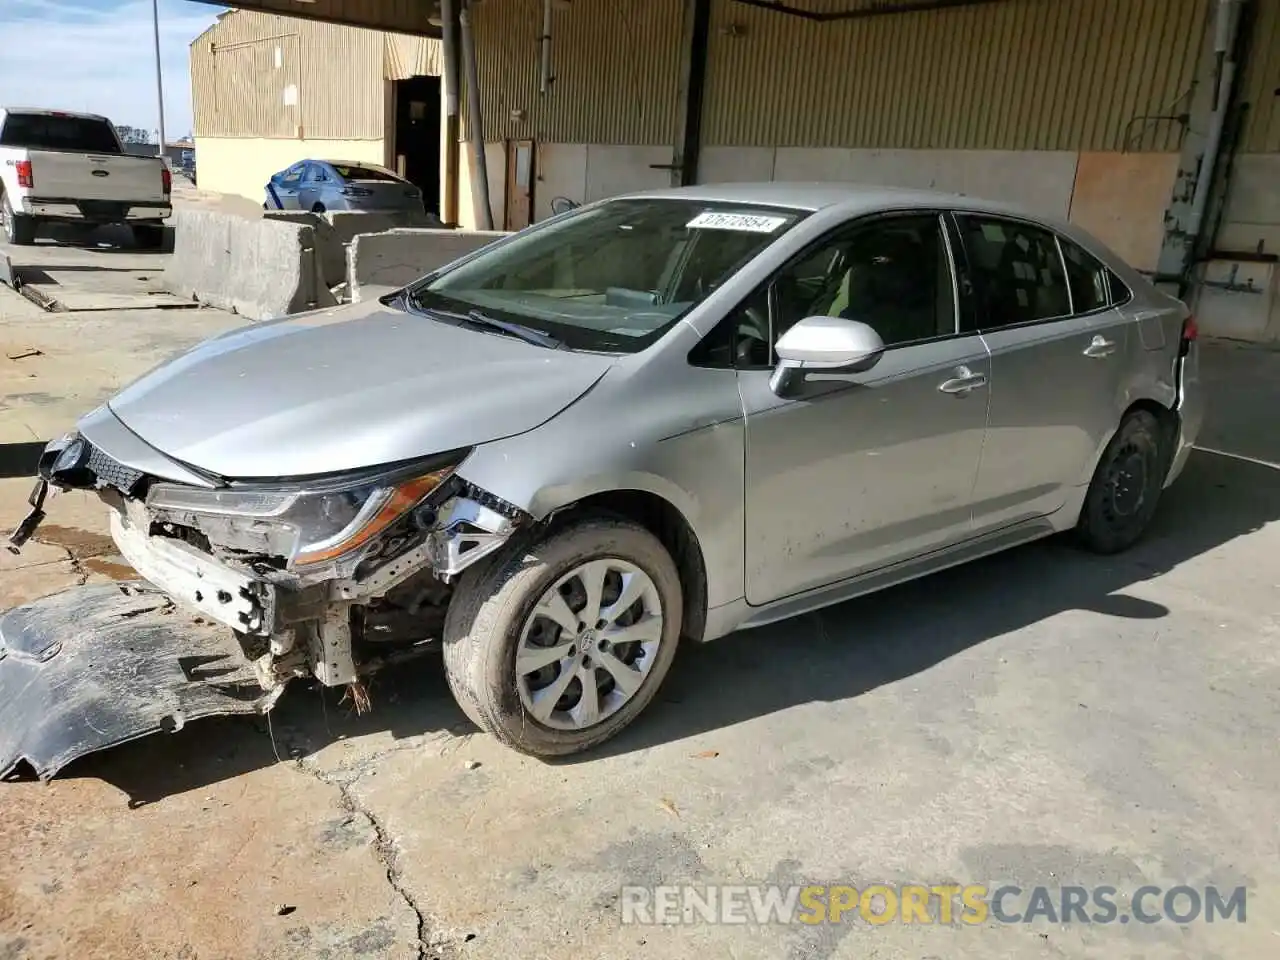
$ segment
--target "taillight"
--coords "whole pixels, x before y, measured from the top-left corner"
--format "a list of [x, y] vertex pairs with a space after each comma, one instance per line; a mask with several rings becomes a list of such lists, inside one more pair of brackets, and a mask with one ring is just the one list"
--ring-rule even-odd
[[163, 192], [166, 196], [170, 194], [172, 185], [172, 175], [167, 166], [162, 166], [162, 188]]
[[1191, 343], [1198, 339], [1198, 327], [1193, 315], [1189, 315], [1184, 321], [1181, 333], [1179, 351], [1179, 356], [1186, 356], [1189, 352]]
[[356, 197], [367, 197], [373, 194], [373, 190], [356, 187], [346, 187], [341, 190], [342, 195]]
[[30, 160], [23, 160], [16, 163], [16, 168], [18, 183], [19, 187], [34, 189], [34, 182], [32, 164]]

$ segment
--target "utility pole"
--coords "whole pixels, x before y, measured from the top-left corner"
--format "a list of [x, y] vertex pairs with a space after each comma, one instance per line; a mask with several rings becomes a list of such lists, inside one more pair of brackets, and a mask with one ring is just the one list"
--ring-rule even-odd
[[165, 135], [164, 97], [162, 74], [158, 4], [159, 0], [152, 0], [155, 55], [156, 78], [159, 114], [159, 133], [158, 156], [165, 157]]

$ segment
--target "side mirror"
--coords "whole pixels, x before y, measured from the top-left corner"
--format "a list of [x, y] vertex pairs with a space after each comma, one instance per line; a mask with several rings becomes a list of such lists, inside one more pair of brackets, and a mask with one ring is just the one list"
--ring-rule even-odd
[[780, 396], [785, 395], [798, 378], [809, 372], [840, 373], [858, 373], [871, 369], [879, 360], [885, 349], [883, 341], [873, 328], [859, 321], [827, 316], [811, 316], [798, 321], [778, 339], [775, 348], [779, 361], [769, 385]]

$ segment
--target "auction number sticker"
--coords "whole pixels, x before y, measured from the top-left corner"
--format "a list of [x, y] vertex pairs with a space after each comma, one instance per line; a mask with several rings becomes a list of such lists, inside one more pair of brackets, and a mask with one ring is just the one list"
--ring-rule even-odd
[[703, 212], [686, 224], [688, 229], [713, 229], [765, 233], [773, 233], [787, 222], [787, 217], [710, 212]]

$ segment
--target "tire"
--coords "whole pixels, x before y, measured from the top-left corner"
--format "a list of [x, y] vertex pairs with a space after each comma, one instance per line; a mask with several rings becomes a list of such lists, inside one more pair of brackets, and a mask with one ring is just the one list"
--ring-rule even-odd
[[1126, 416], [1101, 457], [1091, 481], [1076, 529], [1077, 538], [1084, 547], [1099, 554], [1114, 554], [1129, 548], [1143, 536], [1157, 508], [1168, 464], [1166, 433], [1154, 415], [1147, 410], [1137, 410]]
[[134, 224], [132, 230], [135, 244], [139, 249], [156, 250], [163, 246], [165, 237], [165, 230], [163, 224]]
[[[519, 752], [538, 757], [556, 757], [583, 751], [613, 737], [628, 725], [651, 700], [669, 670], [680, 636], [684, 594], [675, 563], [657, 538], [643, 528], [623, 520], [592, 518], [581, 520], [545, 535], [539, 542], [515, 546], [463, 573], [449, 607], [444, 630], [444, 663], [449, 686], [462, 711], [479, 727]], [[629, 566], [647, 576], [649, 589], [617, 619], [630, 622], [657, 597], [662, 620], [655, 650], [641, 656], [635, 643], [609, 661], [613, 667], [591, 662], [591, 657], [613, 656], [622, 646], [607, 654], [609, 627], [594, 640], [594, 632], [566, 637], [565, 628], [534, 612], [541, 599], [560, 581], [568, 578], [566, 615], [574, 608], [575, 588], [586, 583], [575, 572], [593, 560]], [[537, 689], [553, 690], [575, 661], [571, 658], [548, 664], [538, 672], [517, 677], [517, 652], [542, 649], [531, 644], [550, 628], [547, 645], [561, 649], [570, 642], [582, 666], [554, 704], [577, 698], [574, 710], [584, 709], [582, 675], [599, 678], [596, 697], [603, 719], [591, 725], [565, 728], [578, 719], [552, 706], [550, 719], [540, 720], [529, 707], [537, 676], [549, 670], [553, 678]], [[640, 677], [633, 694], [609, 709], [626, 691], [613, 682], [614, 670], [630, 656], [634, 666], [647, 666], [643, 673], [632, 670], [627, 679]], [[616, 575], [603, 579], [604, 598], [621, 587]], [[602, 615], [610, 604], [600, 602]], [[522, 640], [527, 627], [531, 639]]]
[[0, 197], [0, 218], [3, 222], [5, 238], [11, 244], [21, 246], [31, 245], [35, 242], [36, 226], [36, 221], [30, 217], [14, 213], [7, 196]]

